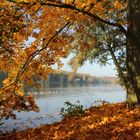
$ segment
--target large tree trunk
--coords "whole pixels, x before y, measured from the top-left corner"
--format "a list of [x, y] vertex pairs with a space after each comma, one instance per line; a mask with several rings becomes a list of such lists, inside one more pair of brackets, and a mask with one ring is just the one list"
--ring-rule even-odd
[[129, 105], [140, 104], [140, 0], [129, 0], [128, 3], [128, 27], [127, 44], [127, 64], [128, 78], [127, 89], [127, 101]]

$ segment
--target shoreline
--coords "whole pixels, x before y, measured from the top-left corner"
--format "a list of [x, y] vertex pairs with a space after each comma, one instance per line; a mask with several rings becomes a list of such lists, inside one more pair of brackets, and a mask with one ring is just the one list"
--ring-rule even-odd
[[138, 108], [132, 109], [134, 110], [125, 108], [125, 103], [113, 103], [111, 104], [107, 104], [96, 107], [92, 107], [88, 109], [85, 110], [85, 114], [81, 116], [77, 117], [72, 117], [64, 119], [60, 122], [55, 122], [57, 123], [43, 125], [39, 127], [35, 128], [31, 128], [23, 131], [19, 131], [3, 135], [0, 135], [0, 140], [4, 140], [8, 139], [12, 140], [21, 139], [29, 140], [30, 139], [36, 140], [41, 139], [47, 140], [52, 139], [60, 140], [62, 139], [89, 140], [100, 139], [102, 140], [107, 139], [114, 140], [127, 139], [131, 140], [135, 139], [136, 140], [140, 139], [140, 109]]

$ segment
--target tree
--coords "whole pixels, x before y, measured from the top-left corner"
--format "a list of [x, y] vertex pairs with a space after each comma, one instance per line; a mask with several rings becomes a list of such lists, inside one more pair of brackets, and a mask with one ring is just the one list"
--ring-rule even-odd
[[[22, 110], [24, 107], [28, 110], [37, 108], [32, 98], [23, 96], [24, 94], [23, 86], [25, 81], [29, 85], [33, 84], [32, 77], [38, 77], [45, 78], [47, 74], [51, 72], [52, 70], [51, 66], [55, 64], [55, 63], [61, 66], [60, 58], [66, 57], [72, 48], [73, 44], [73, 34], [77, 34], [78, 31], [84, 29], [83, 25], [79, 24], [86, 20], [92, 25], [99, 27], [102, 32], [101, 36], [105, 45], [100, 44], [102, 43], [97, 36], [90, 35], [91, 39], [93, 37], [93, 41], [97, 49], [92, 49], [94, 54], [88, 53], [91, 48], [92, 43], [86, 41], [86, 37], [84, 43], [80, 42], [80, 48], [85, 56], [88, 58], [96, 55], [103, 51], [107, 52], [106, 55], [100, 55], [102, 56], [100, 60], [104, 60], [108, 58], [108, 52], [110, 53], [114, 61], [120, 76], [126, 88], [127, 94], [127, 100], [129, 104], [140, 104], [140, 72], [138, 67], [140, 63], [139, 51], [140, 53], [139, 44], [140, 26], [138, 23], [140, 15], [139, 7], [140, 3], [138, 0], [134, 1], [129, 0], [127, 4], [126, 0], [121, 1], [117, 0], [52, 0], [3, 0], [0, 4], [0, 42], [1, 52], [0, 69], [8, 74], [7, 78], [3, 82], [3, 86], [0, 93], [1, 98], [0, 99], [1, 116], [5, 117], [12, 113], [12, 109]], [[117, 62], [113, 51], [118, 52], [125, 52], [117, 56]], [[128, 21], [126, 18], [126, 9], [128, 3]], [[113, 37], [108, 35], [112, 32]], [[114, 40], [116, 44], [110, 43]], [[103, 33], [107, 37], [105, 39]], [[99, 29], [95, 30], [99, 32]], [[126, 43], [126, 38], [127, 40], [127, 46]], [[124, 61], [126, 57], [126, 62]], [[124, 67], [124, 70], [121, 68]]]
[[[140, 42], [138, 38], [139, 38], [140, 32], [140, 27], [139, 22], [140, 12], [139, 7], [140, 9], [140, 2], [137, 0], [134, 2], [131, 0], [127, 1], [129, 2], [116, 0], [114, 1], [106, 1], [100, 0], [92, 2], [93, 1], [82, 1], [81, 3], [78, 1], [74, 0], [72, 1], [67, 1], [63, 2], [63, 3], [59, 1], [55, 3], [53, 3], [49, 4], [52, 6], [71, 9], [89, 16], [90, 17], [95, 21], [97, 21], [104, 24], [109, 25], [115, 28], [115, 27], [120, 30], [119, 31], [123, 33], [127, 41], [125, 55], [126, 53], [125, 71], [125, 75], [122, 73], [122, 69], [115, 59], [116, 59], [110, 46], [108, 49], [112, 56], [120, 76], [121, 80], [122, 80], [127, 92], [127, 101], [130, 106], [136, 104], [140, 104], [140, 72], [138, 66], [139, 68], [140, 60], [139, 53], [140, 51], [139, 46]], [[127, 8], [128, 12], [126, 13], [126, 8], [126, 4], [128, 6]], [[125, 17], [126, 14], [128, 15], [128, 16], [127, 20]], [[113, 2], [113, 7], [108, 4], [112, 4]], [[105, 10], [109, 10], [107, 12], [107, 14]]]
[[70, 40], [70, 36], [64, 37], [68, 29], [69, 21], [67, 21], [64, 10], [57, 10], [51, 7], [41, 7], [40, 3], [32, 4], [34, 3], [24, 4], [20, 3], [20, 1], [15, 1], [11, 2], [6, 0], [2, 0], [0, 4], [0, 59], [0, 68], [2, 72], [7, 73], [7, 76], [5, 80], [3, 80], [3, 86], [0, 90], [0, 118], [7, 117], [15, 117], [12, 110], [16, 110], [20, 111], [24, 110], [29, 111], [31, 110], [38, 111], [38, 108], [35, 103], [31, 95], [27, 96], [24, 95], [24, 90], [27, 86], [34, 85], [34, 79], [38, 78], [46, 78], [47, 74], [53, 71], [51, 67], [52, 65], [57, 64], [59, 68], [62, 65], [59, 58], [63, 57], [65, 58], [70, 49], [69, 45], [64, 45]]
[[[125, 7], [126, 1], [118, 1], [116, 0], [114, 3], [114, 7], [116, 7], [112, 10], [108, 5], [107, 7], [104, 6], [97, 9], [104, 10], [103, 8], [109, 9], [108, 8], [113, 12], [108, 11], [107, 15], [105, 15], [105, 12], [99, 12], [98, 15], [94, 13], [92, 14], [94, 7], [96, 9], [94, 4], [93, 3], [92, 8], [90, 7], [90, 12], [89, 9], [85, 10], [89, 6], [92, 4], [91, 1], [87, 1], [91, 4], [86, 7], [79, 9], [75, 7], [71, 7], [71, 5], [67, 5], [70, 9], [74, 9], [93, 18], [95, 20], [101, 23], [114, 27], [113, 30], [114, 30], [116, 26], [118, 30], [119, 28], [119, 32], [123, 33], [125, 40], [127, 40], [127, 43], [125, 43], [125, 49], [124, 47], [124, 43], [121, 45], [120, 50], [124, 49], [123, 50], [124, 53], [120, 55], [122, 59], [120, 60], [122, 61], [125, 55], [126, 59], [124, 64], [124, 61], [120, 63], [119, 64], [116, 58], [112, 49], [112, 47], [117, 47], [115, 46], [110, 46], [109, 44], [105, 47], [109, 47], [107, 49], [110, 53], [113, 59], [119, 74], [119, 76], [123, 82], [124, 87], [125, 86], [127, 93], [127, 101], [129, 105], [129, 106], [133, 106], [135, 104], [140, 104], [140, 72], [139, 67], [138, 69], [140, 63], [139, 50], [139, 45], [140, 43], [138, 37], [139, 39], [140, 31], [140, 26], [138, 21], [140, 16], [140, 9], [139, 11], [140, 6], [140, 2], [137, 0], [134, 2], [131, 0], [128, 1], [127, 5], [128, 13], [127, 12], [128, 18], [128, 19], [125, 18], [126, 12], [126, 5]], [[87, 47], [86, 48], [82, 53], [77, 61], [81, 60], [81, 55], [83, 57], [83, 53], [85, 58], [85, 52], [88, 58], [90, 56], [86, 53], [88, 52]], [[100, 2], [103, 6], [107, 1], [96, 1], [96, 4]], [[107, 55], [103, 55], [104, 59], [102, 60], [107, 60]], [[98, 48], [101, 51], [98, 47], [97, 49], [94, 48], [95, 51], [98, 51]], [[101, 16], [103, 17], [104, 15], [104, 19], [100, 18]], [[109, 3], [114, 2], [112, 1], [108, 1]], [[114, 17], [112, 18], [108, 17], [110, 16]], [[100, 54], [96, 52], [96, 54], [94, 55]], [[128, 29], [126, 31], [125, 27], [126, 28]], [[124, 66], [122, 68], [121, 64], [122, 65]], [[120, 18], [120, 16], [122, 17], [124, 18]], [[111, 22], [111, 20], [113, 21], [115, 22]], [[64, 7], [63, 5], [60, 6]], [[111, 32], [106, 31], [109, 33]], [[119, 41], [122, 42], [122, 40]], [[103, 48], [104, 47], [100, 48], [103, 49]], [[91, 55], [91, 56], [95, 56], [93, 55]]]
[[128, 77], [129, 83], [128, 81], [127, 93], [129, 93], [128, 96], [128, 100], [132, 102], [137, 102], [132, 100], [132, 99], [135, 95], [139, 104], [140, 104], [140, 69], [139, 71], [140, 57], [139, 55], [140, 51], [140, 46], [139, 48], [140, 43], [139, 39], [140, 33], [140, 27], [138, 19], [140, 18], [140, 1], [136, 0], [134, 3], [132, 0], [129, 0], [128, 9], [128, 26], [127, 43], [127, 61]]
[[[123, 85], [127, 84], [126, 83], [126, 63], [125, 65], [126, 59], [126, 39], [124, 35], [116, 28], [108, 27], [104, 25], [101, 25], [101, 23], [96, 23], [96, 25], [93, 24], [91, 25], [84, 22], [80, 23], [84, 26], [84, 29], [78, 33], [75, 33], [74, 38], [75, 40], [73, 44], [74, 47], [73, 52], [75, 53], [75, 57], [71, 59], [70, 64], [75, 66], [76, 69], [76, 64], [74, 63], [78, 63], [80, 67], [86, 60], [88, 60], [92, 63], [95, 62], [102, 65], [106, 65], [111, 60], [113, 60], [114, 63], [117, 71], [118, 72], [118, 76], [120, 79], [120, 83]], [[84, 44], [83, 47], [79, 47], [82, 46], [77, 44], [79, 44]]]

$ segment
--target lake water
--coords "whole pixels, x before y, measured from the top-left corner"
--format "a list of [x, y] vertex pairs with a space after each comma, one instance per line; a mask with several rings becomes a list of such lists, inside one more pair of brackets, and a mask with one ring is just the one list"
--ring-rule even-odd
[[78, 101], [85, 107], [83, 108], [88, 108], [97, 104], [94, 102], [100, 100], [104, 100], [108, 102], [121, 102], [125, 101], [126, 97], [126, 94], [124, 90], [118, 85], [111, 85], [105, 84], [103, 85], [91, 85], [77, 86], [59, 87], [55, 87], [43, 89], [38, 92], [35, 92], [34, 96], [37, 104], [40, 107], [40, 111], [38, 113], [34, 112], [25, 112], [15, 113], [17, 114], [17, 118], [16, 120], [10, 119], [6, 120], [4, 124], [0, 126], [0, 131], [12, 131], [13, 129], [17, 130], [21, 130], [32, 127], [36, 127], [41, 125], [49, 123], [48, 124], [59, 121], [62, 119], [60, 115], [60, 109], [65, 106], [64, 105], [65, 100], [66, 101], [70, 101], [71, 103], [75, 103]]

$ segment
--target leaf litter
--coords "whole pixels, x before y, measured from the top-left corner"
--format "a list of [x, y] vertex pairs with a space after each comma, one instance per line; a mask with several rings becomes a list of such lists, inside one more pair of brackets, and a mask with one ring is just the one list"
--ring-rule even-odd
[[0, 136], [0, 140], [53, 140], [140, 140], [140, 108], [129, 109], [127, 108], [126, 107], [125, 103], [116, 103], [114, 104], [106, 104], [96, 107], [91, 107], [90, 109], [86, 109], [85, 112], [82, 116], [74, 117], [68, 117], [59, 122], [52, 124], [47, 124], [36, 128], [32, 128], [22, 131], [17, 131], [12, 133], [6, 134], [4, 134]]

